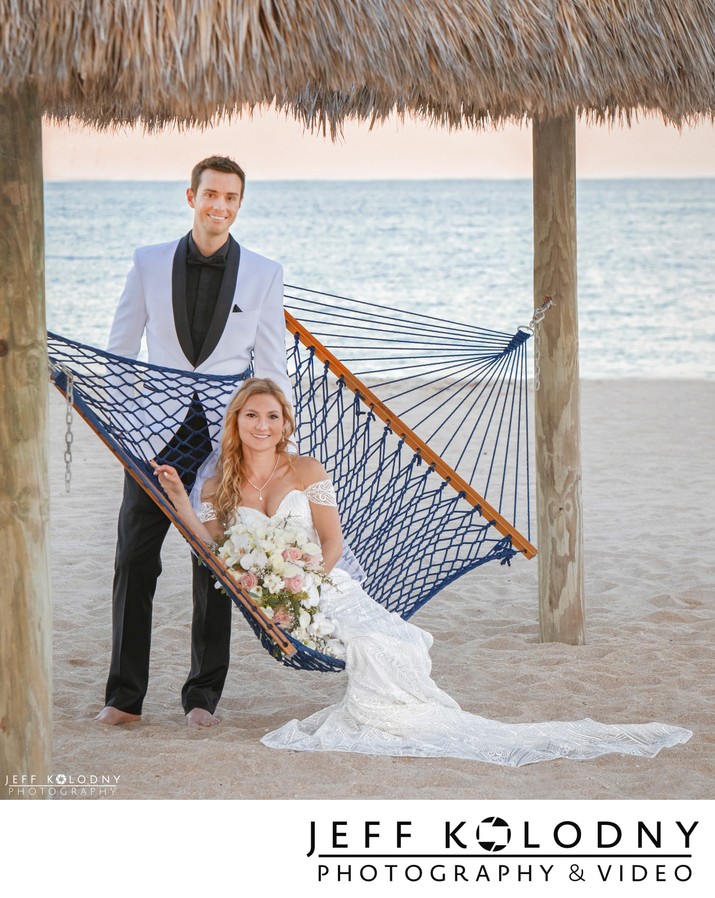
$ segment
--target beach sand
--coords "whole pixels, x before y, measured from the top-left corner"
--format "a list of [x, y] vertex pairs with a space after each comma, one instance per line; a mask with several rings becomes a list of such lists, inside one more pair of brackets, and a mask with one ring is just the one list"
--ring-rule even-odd
[[232, 664], [219, 713], [223, 722], [208, 731], [186, 726], [178, 697], [189, 666], [191, 601], [189, 553], [177, 533], [168, 534], [155, 604], [150, 686], [141, 724], [110, 728], [91, 720], [101, 708], [110, 652], [112, 566], [123, 475], [120, 466], [80, 419], [75, 417], [71, 493], [64, 486], [64, 401], [51, 389], [51, 485], [54, 640], [54, 772], [74, 776], [120, 776], [115, 799], [270, 798], [349, 799], [712, 799], [715, 795], [715, 712], [713, 678], [715, 603], [712, 448], [715, 443], [715, 382], [600, 381], [583, 383], [583, 495], [586, 554], [587, 645], [576, 647], [538, 642], [537, 562], [517, 558], [509, 568], [488, 564], [451, 585], [412, 619], [434, 634], [433, 673], [437, 683], [474, 714], [512, 721], [591, 718], [605, 722], [663, 721], [694, 730], [690, 743], [662, 751], [654, 760], [612, 755], [589, 761], [555, 761], [513, 769], [463, 760], [368, 757], [363, 755], [283, 752], [262, 747], [259, 737], [292, 717], [303, 717], [341, 696], [346, 675], [297, 672], [276, 663], [261, 647], [237, 611], [234, 616]]

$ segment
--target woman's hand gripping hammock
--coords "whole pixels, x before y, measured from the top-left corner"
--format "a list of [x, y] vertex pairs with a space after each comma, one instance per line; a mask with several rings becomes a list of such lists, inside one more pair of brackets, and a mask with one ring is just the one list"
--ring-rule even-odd
[[186, 527], [213, 550], [224, 537], [220, 524], [216, 521], [201, 522], [197, 516], [191, 504], [187, 491], [175, 468], [164, 464], [157, 464], [154, 460], [150, 461], [161, 486], [174, 507], [178, 515]]

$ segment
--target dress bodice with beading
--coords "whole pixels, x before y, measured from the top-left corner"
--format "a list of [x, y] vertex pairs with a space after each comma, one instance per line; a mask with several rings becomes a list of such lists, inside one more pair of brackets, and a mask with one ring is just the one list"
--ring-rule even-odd
[[248, 506], [240, 506], [237, 511], [244, 523], [249, 527], [252, 520], [260, 519], [265, 520], [271, 517], [291, 518], [298, 521], [305, 529], [314, 541], [318, 541], [318, 537], [314, 527], [312, 515], [310, 508], [310, 501], [305, 491], [294, 489], [284, 496], [272, 516], [267, 515], [258, 509]]

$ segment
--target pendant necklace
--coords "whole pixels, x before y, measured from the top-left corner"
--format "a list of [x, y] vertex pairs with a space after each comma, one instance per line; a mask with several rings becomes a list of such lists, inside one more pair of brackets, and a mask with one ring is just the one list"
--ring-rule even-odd
[[258, 493], [259, 502], [263, 502], [262, 491], [268, 484], [272, 479], [277, 469], [279, 459], [277, 456], [274, 468], [271, 474], [261, 487], [259, 487], [250, 480], [247, 475], [244, 475], [246, 480]]

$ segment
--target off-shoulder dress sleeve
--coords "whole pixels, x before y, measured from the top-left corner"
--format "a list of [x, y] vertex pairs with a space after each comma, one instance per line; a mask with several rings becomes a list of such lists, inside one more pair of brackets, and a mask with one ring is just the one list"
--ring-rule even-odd
[[310, 502], [317, 505], [337, 507], [337, 502], [335, 490], [331, 480], [327, 479], [326, 480], [318, 481], [307, 486], [304, 492]]
[[213, 504], [209, 502], [202, 502], [197, 512], [197, 517], [202, 524], [213, 520], [217, 520], [217, 516]]

